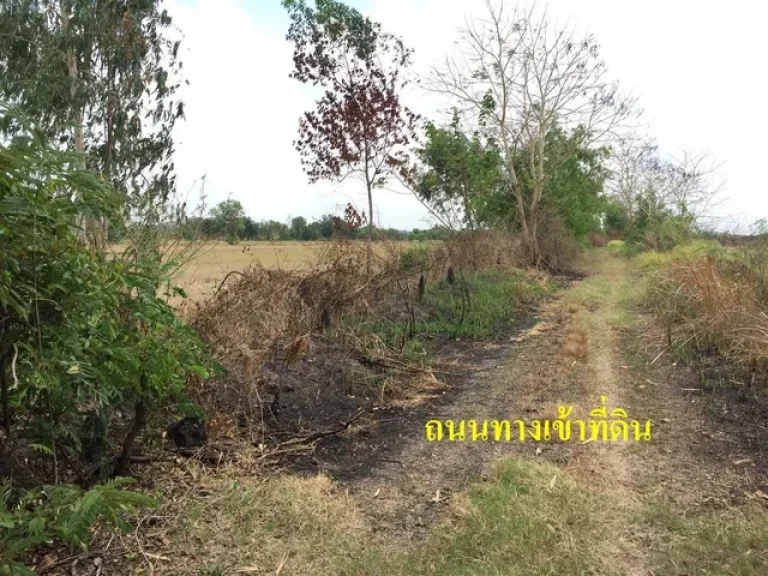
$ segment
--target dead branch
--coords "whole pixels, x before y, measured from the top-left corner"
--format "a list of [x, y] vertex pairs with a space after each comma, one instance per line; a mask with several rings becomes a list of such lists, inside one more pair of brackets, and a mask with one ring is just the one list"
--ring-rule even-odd
[[346, 429], [354, 422], [364, 414], [365, 410], [360, 410], [350, 419], [348, 421], [342, 422], [336, 427], [332, 429], [321, 431], [319, 431], [302, 438], [294, 439], [279, 444], [280, 447], [298, 444], [304, 444], [313, 442], [321, 438], [338, 434]]

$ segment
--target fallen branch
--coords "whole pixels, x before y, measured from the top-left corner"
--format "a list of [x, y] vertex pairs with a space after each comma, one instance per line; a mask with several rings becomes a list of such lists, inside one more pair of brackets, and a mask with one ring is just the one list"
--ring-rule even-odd
[[301, 444], [313, 442], [321, 438], [337, 434], [345, 430], [356, 420], [366, 412], [362, 409], [349, 420], [345, 422], [340, 422], [339, 426], [333, 429], [316, 432], [305, 437], [291, 440], [279, 444], [280, 447], [298, 444]]

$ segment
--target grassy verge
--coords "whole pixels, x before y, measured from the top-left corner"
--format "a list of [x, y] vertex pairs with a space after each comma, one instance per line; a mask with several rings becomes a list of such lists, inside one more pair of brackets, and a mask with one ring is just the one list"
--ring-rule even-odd
[[210, 576], [238, 573], [274, 573], [281, 566], [280, 573], [345, 576], [474, 575], [495, 575], [594, 574], [601, 561], [601, 543], [610, 537], [609, 503], [579, 485], [567, 473], [552, 465], [523, 460], [499, 462], [492, 479], [471, 489], [466, 499], [455, 500], [453, 520], [435, 529], [426, 542], [411, 546], [395, 545], [376, 538], [344, 495], [336, 492], [327, 477], [304, 479], [285, 476], [262, 481], [249, 480], [211, 488], [214, 495], [188, 503], [168, 537], [176, 558], [183, 561], [167, 567], [163, 574]]
[[601, 544], [609, 538], [610, 524], [606, 519], [609, 512], [606, 502], [578, 485], [569, 475], [553, 465], [518, 460], [500, 462], [490, 483], [474, 487], [469, 493], [468, 506], [460, 520], [436, 530], [425, 544], [407, 550], [373, 549], [358, 557], [340, 573], [349, 576], [363, 574], [370, 576], [439, 574], [447, 576], [474, 575], [498, 575], [591, 574], [600, 563]]
[[[158, 573], [176, 576], [222, 576], [230, 574], [312, 574], [318, 576], [420, 576], [425, 575], [458, 576], [619, 575], [608, 552], [619, 519], [610, 499], [581, 484], [557, 466], [526, 460], [500, 460], [492, 477], [454, 500], [451, 518], [433, 530], [425, 542], [411, 545], [395, 544], [378, 537], [347, 498], [327, 477], [300, 478], [283, 475], [266, 480], [218, 481], [206, 488], [212, 495], [188, 501], [171, 530], [163, 536], [178, 562], [155, 566]], [[649, 554], [647, 560], [651, 573], [661, 576], [688, 574], [719, 576], [758, 576], [768, 573], [768, 513], [755, 507], [689, 517], [667, 506], [649, 505], [632, 522]]]
[[482, 339], [498, 337], [508, 332], [520, 318], [526, 306], [536, 303], [552, 292], [551, 287], [538, 282], [522, 272], [510, 271], [484, 271], [471, 274], [466, 274], [451, 285], [444, 279], [428, 287], [425, 297], [426, 316], [417, 322], [416, 331], [421, 334], [432, 335], [440, 334], [469, 339]]
[[350, 330], [374, 347], [381, 342], [394, 349], [400, 350], [404, 360], [416, 364], [426, 365], [430, 362], [434, 348], [434, 338], [456, 338], [468, 340], [489, 340], [502, 338], [510, 333], [535, 304], [554, 293], [555, 287], [551, 281], [517, 270], [488, 270], [472, 273], [457, 274], [452, 285], [445, 279], [427, 284], [423, 300], [409, 302], [414, 311], [414, 321], [411, 326], [400, 310], [397, 314], [387, 313], [366, 316], [358, 314], [348, 314], [344, 319], [345, 329]]
[[647, 542], [654, 573], [658, 576], [676, 576], [682, 574], [692, 574], [714, 576], [761, 576], [768, 573], [768, 513], [756, 506], [690, 517], [681, 511], [671, 509], [667, 506], [649, 506], [638, 522], [646, 529]]

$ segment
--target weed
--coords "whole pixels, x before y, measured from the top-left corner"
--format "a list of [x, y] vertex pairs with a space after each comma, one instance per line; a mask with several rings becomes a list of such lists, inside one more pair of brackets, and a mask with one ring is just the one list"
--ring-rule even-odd
[[400, 255], [400, 268], [403, 273], [408, 274], [425, 272], [429, 268], [430, 262], [430, 248], [426, 245], [416, 244], [418, 245], [405, 249]]
[[688, 518], [684, 513], [659, 505], [647, 509], [639, 521], [646, 529], [649, 535], [653, 573], [662, 576], [682, 574], [692, 574], [756, 576], [768, 573], [768, 515], [761, 509], [734, 509]]
[[423, 546], [399, 551], [375, 549], [357, 557], [339, 575], [365, 574], [372, 576], [398, 574], [403, 576], [433, 574], [448, 576], [514, 574], [540, 575], [549, 574], [593, 574], [600, 561], [600, 546], [609, 538], [608, 503], [578, 485], [575, 480], [554, 465], [538, 463], [526, 460], [509, 460], [498, 463], [493, 479], [486, 485], [477, 485], [470, 491], [468, 508], [453, 525], [436, 530]]
[[551, 290], [522, 273], [498, 271], [484, 271], [471, 274], [466, 274], [453, 286], [443, 280], [428, 287], [425, 299], [428, 310], [428, 316], [417, 323], [417, 332], [423, 334], [446, 334], [452, 337], [475, 339], [499, 337], [509, 331], [520, 314], [522, 306], [540, 300]]

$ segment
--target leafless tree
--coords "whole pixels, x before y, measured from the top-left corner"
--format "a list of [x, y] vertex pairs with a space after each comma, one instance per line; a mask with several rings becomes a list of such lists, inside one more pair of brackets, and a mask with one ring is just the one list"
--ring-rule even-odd
[[629, 219], [633, 221], [641, 212], [652, 218], [661, 211], [690, 218], [701, 224], [718, 202], [723, 183], [714, 180], [718, 166], [707, 152], [692, 153], [685, 150], [679, 158], [662, 158], [655, 140], [634, 135], [619, 138], [613, 147], [611, 158], [611, 177], [608, 183], [609, 194], [624, 208]]
[[[468, 21], [460, 36], [461, 57], [446, 60], [444, 67], [434, 69], [426, 88], [453, 98], [462, 111], [476, 118], [482, 118], [502, 149], [506, 186], [517, 204], [517, 219], [531, 264], [541, 264], [538, 233], [539, 211], [546, 181], [554, 171], [580, 149], [602, 141], [632, 115], [634, 100], [620, 94], [617, 84], [608, 79], [605, 63], [600, 59], [598, 45], [591, 35], [580, 37], [573, 28], [555, 26], [545, 11], [540, 14], [535, 6], [528, 10], [514, 9], [509, 13], [503, 3], [497, 7], [486, 0], [488, 16]], [[556, 124], [579, 136], [572, 139], [568, 149], [551, 149], [545, 136]], [[531, 194], [525, 194], [519, 169], [520, 153], [525, 155], [526, 170], [531, 178]]]

